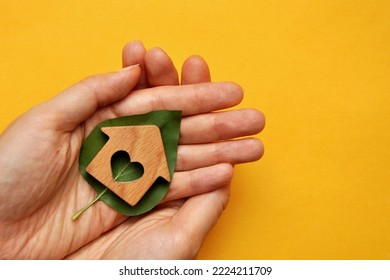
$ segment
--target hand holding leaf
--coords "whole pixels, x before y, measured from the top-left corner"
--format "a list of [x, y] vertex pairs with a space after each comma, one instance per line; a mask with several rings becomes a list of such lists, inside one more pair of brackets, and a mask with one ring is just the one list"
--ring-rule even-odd
[[[67, 89], [52, 99], [32, 109], [19, 118], [4, 131], [0, 139], [0, 258], [18, 259], [96, 258], [189, 258], [194, 257], [204, 238], [221, 214], [228, 200], [228, 188], [232, 175], [232, 164], [256, 160], [262, 155], [262, 144], [256, 139], [229, 140], [236, 137], [246, 136], [259, 132], [263, 126], [263, 117], [257, 110], [247, 109], [224, 112], [214, 112], [238, 104], [242, 98], [242, 89], [233, 83], [205, 83], [177, 86], [177, 72], [168, 56], [157, 48], [136, 56], [129, 55], [135, 46], [139, 49], [140, 43], [126, 45], [124, 52], [124, 64], [141, 64], [117, 72], [89, 77]], [[97, 194], [80, 175], [78, 157], [81, 146], [86, 137], [99, 122], [125, 115], [137, 115], [160, 109], [167, 110], [181, 110], [183, 114], [180, 133], [177, 164], [170, 189], [162, 204], [150, 213], [136, 217], [127, 218], [100, 201], [74, 222], [69, 218], [88, 201], [92, 201]], [[193, 57], [184, 63], [182, 74], [182, 83], [210, 82], [207, 65], [198, 57]]]

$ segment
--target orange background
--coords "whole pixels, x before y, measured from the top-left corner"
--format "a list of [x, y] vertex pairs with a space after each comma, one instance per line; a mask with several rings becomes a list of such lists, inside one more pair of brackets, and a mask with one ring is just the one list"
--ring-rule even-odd
[[390, 58], [390, 1], [379, 0], [365, 1], [328, 0], [196, 1], [175, 0], [169, 1], [146, 0], [140, 1], [20, 1], [0, 0], [0, 85], [1, 89], [0, 118], [0, 131], [16, 117], [32, 106], [46, 100], [64, 88], [88, 75], [119, 69], [122, 46], [128, 41], [141, 39], [148, 48], [160, 46], [169, 53], [178, 67], [191, 54], [200, 54], [209, 62], [214, 81], [227, 80], [235, 81], [244, 87], [246, 95], [241, 107], [254, 107], [264, 111], [267, 117], [267, 128], [259, 136], [265, 144], [265, 155], [261, 161], [236, 167], [230, 204], [220, 221], [211, 233], [199, 254], [198, 259], [388, 259], [390, 255]]

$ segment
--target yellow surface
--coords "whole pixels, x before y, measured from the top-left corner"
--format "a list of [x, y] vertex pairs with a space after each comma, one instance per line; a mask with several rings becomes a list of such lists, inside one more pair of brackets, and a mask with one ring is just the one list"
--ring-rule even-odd
[[120, 55], [122, 47], [128, 40], [142, 39], [147, 47], [161, 46], [170, 54], [178, 67], [188, 55], [195, 53], [203, 55], [210, 64], [214, 80], [233, 80], [242, 85], [246, 95], [241, 107], [253, 107], [263, 110], [267, 117], [267, 129], [259, 136], [265, 143], [266, 153], [260, 162], [237, 167], [232, 187], [231, 201], [221, 220], [211, 233], [199, 255], [199, 259], [390, 259], [390, 2], [386, 0], [321, 0], [185, 1], [181, 0], [173, 1], [22, 1], [0, 0], [0, 68], [1, 104], [0, 131], [16, 117], [30, 107], [49, 98], [65, 87], [90, 74], [114, 70], [120, 67]]

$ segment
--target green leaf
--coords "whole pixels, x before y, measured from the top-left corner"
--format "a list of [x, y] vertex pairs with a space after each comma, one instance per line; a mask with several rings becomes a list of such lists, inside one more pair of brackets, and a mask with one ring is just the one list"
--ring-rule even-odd
[[[141, 125], [155, 125], [159, 127], [161, 134], [166, 156], [171, 178], [173, 177], [177, 156], [177, 148], [180, 128], [181, 116], [181, 111], [176, 111], [160, 110], [141, 115], [122, 117], [108, 120], [101, 123], [91, 132], [84, 142], [81, 148], [79, 160], [81, 174], [91, 186], [95, 188], [97, 195], [94, 201], [75, 214], [72, 218], [76, 219], [80, 214], [97, 201], [101, 200], [117, 211], [128, 216], [134, 216], [142, 214], [151, 210], [164, 198], [169, 189], [169, 183], [162, 178], [158, 178], [140, 201], [135, 206], [131, 206], [108, 189], [93, 177], [86, 172], [86, 168], [108, 140], [108, 136], [101, 131], [101, 127]], [[126, 182], [134, 180], [142, 176], [143, 172], [143, 166], [139, 163], [131, 163], [129, 156], [126, 152], [118, 152], [113, 155], [111, 162], [113, 174], [113, 178], [117, 181]]]
[[138, 179], [143, 176], [144, 170], [142, 165], [138, 162], [131, 162], [130, 157], [128, 153], [124, 151], [118, 151], [113, 155], [111, 160], [112, 176], [116, 182], [129, 182]]

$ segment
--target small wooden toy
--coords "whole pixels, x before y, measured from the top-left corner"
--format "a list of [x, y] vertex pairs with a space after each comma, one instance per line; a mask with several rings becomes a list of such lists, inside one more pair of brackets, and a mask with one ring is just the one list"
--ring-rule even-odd
[[[132, 206], [136, 205], [152, 185], [159, 176], [170, 182], [170, 175], [163, 144], [159, 128], [155, 125], [142, 125], [140, 126], [130, 126], [102, 127], [101, 130], [110, 137], [108, 141], [89, 164], [86, 168], [86, 171], [113, 192]], [[111, 158], [117, 151], [124, 151], [128, 153], [132, 162], [139, 162], [144, 167], [144, 173], [139, 179], [129, 182], [117, 182], [113, 177], [111, 166]]]

